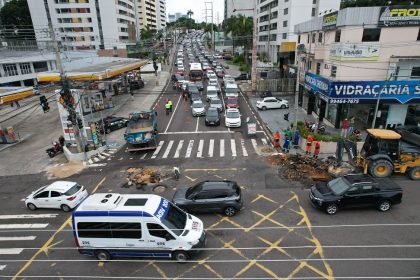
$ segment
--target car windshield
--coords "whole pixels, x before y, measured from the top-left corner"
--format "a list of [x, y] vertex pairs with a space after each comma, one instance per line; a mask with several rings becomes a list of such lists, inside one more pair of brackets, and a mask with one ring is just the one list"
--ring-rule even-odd
[[203, 108], [204, 106], [202, 102], [194, 102], [192, 106], [194, 108]]
[[70, 196], [78, 192], [82, 187], [81, 185], [77, 184], [74, 185], [74, 186], [70, 188], [67, 192], [63, 193], [65, 194], [63, 195]]
[[194, 85], [189, 85], [188, 88], [190, 90], [198, 90], [198, 89], [197, 85], [193, 84]]
[[347, 180], [342, 177], [340, 177], [328, 182], [327, 186], [334, 194], [339, 195], [343, 194], [343, 193], [349, 189], [350, 185]]
[[234, 112], [228, 111], [226, 115], [227, 115], [228, 118], [238, 118], [240, 117], [239, 112]]
[[236, 99], [229, 99], [227, 100], [228, 104], [236, 104], [236, 102], [237, 104]]
[[207, 115], [207, 117], [217, 117], [218, 115], [218, 111], [216, 110], [208, 110]]
[[235, 88], [227, 88], [226, 91], [226, 93], [237, 93], [237, 89]]
[[217, 95], [217, 91], [213, 90], [208, 90], [207, 93], [207, 95]]
[[187, 219], [187, 217], [186, 213], [182, 211], [175, 206], [174, 206], [171, 202], [167, 213], [165, 217], [162, 221], [163, 224], [174, 232], [177, 236], [181, 235], [185, 227]]
[[211, 102], [211, 104], [216, 104], [217, 105], [221, 104], [221, 100], [219, 99], [212, 99]]

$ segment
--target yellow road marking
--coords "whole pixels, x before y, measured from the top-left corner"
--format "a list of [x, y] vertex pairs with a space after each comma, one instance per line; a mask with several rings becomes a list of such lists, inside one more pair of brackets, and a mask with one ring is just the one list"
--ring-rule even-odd
[[[71, 225], [71, 221], [72, 217], [70, 216], [60, 227], [47, 241], [22, 267], [14, 276], [12, 280], [18, 279], [16, 278], [21, 275], [33, 262], [36, 258], [38, 256], [42, 253], [48, 254], [48, 249], [53, 246], [61, 242], [62, 241], [53, 244], [53, 242], [58, 233], [60, 233], [67, 225]], [[97, 185], [92, 192], [93, 194], [98, 189], [101, 184], [105, 181], [106, 177], [104, 177]]]
[[168, 277], [165, 273], [159, 266], [154, 263], [156, 262], [150, 262], [150, 265], [154, 267], [159, 274], [165, 279], [168, 279]]
[[185, 176], [186, 178], [193, 182], [197, 180], [197, 178], [193, 178], [188, 176]]
[[269, 198], [268, 198], [261, 194], [259, 194], [255, 199], [250, 202], [253, 203], [261, 199], [264, 199], [273, 203], [277, 204], [278, 202], [275, 201]]
[[294, 230], [292, 229], [291, 229], [285, 225], [281, 224], [281, 223], [274, 220], [270, 218], [267, 218], [262, 214], [258, 212], [253, 210], [252, 212], [257, 215], [281, 227], [288, 230], [289, 232]]

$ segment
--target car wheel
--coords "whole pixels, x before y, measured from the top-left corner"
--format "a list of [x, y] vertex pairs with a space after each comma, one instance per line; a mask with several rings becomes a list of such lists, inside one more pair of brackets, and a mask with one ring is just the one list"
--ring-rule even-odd
[[285, 105], [281, 105], [280, 108], [281, 109], [285, 109], [287, 107]]
[[235, 215], [237, 211], [234, 207], [230, 206], [228, 208], [227, 206], [224, 210], [224, 214], [229, 217], [231, 217]]
[[264, 111], [267, 110], [267, 109], [264, 105], [261, 109]]
[[375, 177], [382, 178], [387, 177], [391, 174], [393, 170], [393, 166], [392, 163], [386, 160], [378, 160], [374, 162], [373, 162], [370, 167], [369, 170], [370, 174]]
[[386, 200], [382, 201], [381, 201], [378, 207], [381, 212], [385, 212], [389, 210], [391, 208], [391, 204], [390, 201]]
[[62, 204], [64, 205], [60, 205], [62, 206], [60, 207], [62, 211], [66, 212], [70, 212], [71, 210], [71, 209], [68, 205]]
[[28, 203], [27, 206], [27, 208], [31, 210], [32, 211], [38, 210], [37, 209], [37, 207], [32, 203]]
[[95, 255], [98, 260], [103, 261], [107, 261], [111, 259], [111, 256], [109, 252], [105, 250], [99, 250], [95, 252]]
[[408, 170], [408, 175], [411, 180], [420, 180], [420, 167], [418, 166], [414, 167], [413, 167]]
[[185, 263], [189, 258], [189, 256], [186, 252], [182, 251], [175, 251], [172, 255], [174, 260], [175, 260], [179, 263]]
[[338, 210], [338, 206], [335, 204], [331, 204], [327, 205], [327, 206], [325, 210], [328, 213], [326, 214], [332, 215], [336, 214]]

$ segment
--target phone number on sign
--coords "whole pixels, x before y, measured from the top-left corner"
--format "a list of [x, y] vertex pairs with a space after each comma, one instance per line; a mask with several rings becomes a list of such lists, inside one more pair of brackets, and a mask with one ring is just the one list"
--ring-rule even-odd
[[330, 99], [329, 102], [331, 104], [357, 104], [359, 103], [359, 99]]

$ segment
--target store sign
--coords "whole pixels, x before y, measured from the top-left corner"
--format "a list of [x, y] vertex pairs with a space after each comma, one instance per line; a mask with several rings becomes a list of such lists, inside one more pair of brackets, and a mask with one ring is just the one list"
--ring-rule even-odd
[[392, 81], [351, 81], [345, 82], [335, 81], [331, 81], [313, 73], [308, 72], [305, 76], [305, 86], [311, 90], [328, 97], [329, 103], [349, 104], [366, 103], [375, 103], [379, 97], [382, 103], [398, 103], [403, 104], [407, 103], [420, 102], [420, 80]]
[[323, 19], [322, 30], [331, 30], [336, 28], [337, 23], [338, 11], [331, 13], [323, 16]]
[[331, 60], [346, 61], [375, 61], [379, 59], [379, 44], [361, 43], [352, 44], [348, 43], [339, 43], [337, 44], [332, 44], [330, 48], [330, 52], [329, 56]]
[[378, 26], [394, 27], [405, 26], [416, 26], [420, 25], [420, 6], [416, 6], [400, 6], [382, 7], [380, 11], [379, 21], [378, 22]]

